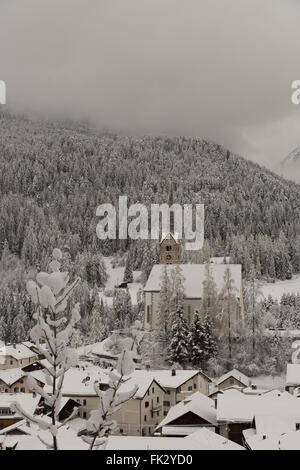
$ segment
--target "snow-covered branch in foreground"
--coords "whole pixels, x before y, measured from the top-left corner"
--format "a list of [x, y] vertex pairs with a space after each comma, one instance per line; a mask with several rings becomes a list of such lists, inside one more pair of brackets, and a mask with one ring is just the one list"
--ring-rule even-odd
[[[20, 404], [14, 403], [14, 409], [27, 419], [39, 425], [41, 430], [48, 430], [50, 434], [50, 440], [46, 442], [44, 436], [42, 441], [48, 449], [58, 450], [57, 434], [58, 428], [57, 416], [60, 409], [62, 394], [62, 389], [65, 372], [71, 367], [77, 364], [77, 355], [75, 351], [67, 347], [76, 324], [80, 319], [79, 304], [76, 304], [71, 313], [71, 317], [68, 323], [62, 312], [67, 308], [68, 299], [81, 279], [77, 278], [74, 282], [69, 283], [69, 276], [67, 272], [60, 272], [60, 261], [62, 254], [59, 249], [53, 249], [53, 260], [49, 266], [51, 273], [41, 272], [37, 274], [36, 281], [28, 281], [26, 288], [37, 307], [34, 317], [37, 324], [31, 329], [31, 338], [35, 343], [40, 354], [46, 358], [49, 364], [45, 369], [46, 381], [47, 386], [43, 389], [37, 385], [36, 379], [28, 375], [28, 385], [31, 390], [41, 396], [50, 410], [51, 422], [46, 422], [34, 416], [29, 416], [22, 408]], [[50, 387], [49, 393], [45, 390]]]
[[111, 417], [114, 413], [120, 409], [122, 405], [133, 397], [138, 389], [138, 385], [129, 385], [125, 382], [129, 381], [128, 377], [135, 369], [133, 358], [136, 354], [142, 340], [143, 336], [141, 329], [141, 324], [137, 321], [131, 329], [132, 338], [127, 338], [131, 341], [130, 349], [125, 347], [119, 356], [115, 370], [109, 372], [109, 385], [107, 390], [102, 391], [98, 384], [94, 384], [95, 390], [100, 400], [98, 409], [92, 411], [87, 424], [87, 429], [88, 435], [81, 438], [90, 445], [90, 450], [97, 448], [105, 449], [108, 434], [116, 428], [117, 424]]

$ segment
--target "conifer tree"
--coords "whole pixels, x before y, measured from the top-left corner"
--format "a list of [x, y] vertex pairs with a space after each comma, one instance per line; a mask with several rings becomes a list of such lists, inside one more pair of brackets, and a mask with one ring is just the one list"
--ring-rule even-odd
[[164, 266], [161, 283], [160, 297], [159, 302], [159, 330], [160, 336], [163, 341], [167, 341], [170, 330], [170, 316], [171, 296], [172, 296], [170, 280], [166, 266]]
[[89, 343], [92, 344], [102, 341], [105, 337], [104, 318], [104, 307], [103, 300], [102, 298], [99, 305], [100, 306], [93, 309], [91, 317], [90, 326], [89, 339]]
[[170, 343], [167, 349], [167, 358], [170, 363], [178, 362], [179, 364], [184, 365], [188, 360], [188, 351], [189, 347], [188, 334], [188, 330], [186, 322], [184, 316], [184, 310], [183, 305], [179, 305], [177, 310], [174, 313], [172, 317], [172, 325], [170, 337]]
[[212, 358], [216, 357], [217, 349], [217, 344], [215, 336], [213, 330], [213, 321], [209, 314], [204, 315], [203, 324], [203, 341], [204, 357], [204, 361], [205, 363]]
[[193, 366], [198, 366], [203, 363], [204, 353], [204, 329], [198, 311], [195, 311], [191, 334], [190, 332], [189, 337], [190, 361]]
[[123, 278], [123, 282], [130, 283], [134, 282], [133, 281], [133, 276], [132, 261], [131, 261], [129, 253], [128, 254], [126, 261], [124, 274]]

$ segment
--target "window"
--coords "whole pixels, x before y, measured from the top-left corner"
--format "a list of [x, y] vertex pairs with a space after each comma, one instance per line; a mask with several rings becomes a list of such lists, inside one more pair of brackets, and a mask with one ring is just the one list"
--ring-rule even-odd
[[123, 431], [123, 428], [120, 428], [120, 432], [122, 435]]
[[169, 389], [168, 391], [167, 389], [166, 394], [170, 395], [170, 393], [171, 393]]
[[14, 364], [13, 363], [12, 359], [10, 362], [10, 365]]
[[188, 391], [192, 391], [193, 387], [192, 389], [192, 386], [189, 386], [188, 389]]
[[157, 396], [157, 403], [159, 403], [160, 399], [159, 401], [159, 396]]
[[197, 387], [196, 383], [194, 383], [194, 389], [198, 388]]
[[170, 401], [165, 401], [164, 400], [163, 405], [166, 406], [170, 407]]
[[83, 412], [83, 418], [86, 419], [87, 417], [87, 413], [85, 412]]
[[151, 316], [150, 315], [150, 307], [151, 306], [147, 305], [147, 323], [150, 323]]
[[166, 251], [171, 251], [172, 250], [172, 246], [171, 245], [167, 245], [166, 247]]
[[145, 403], [145, 408], [148, 408], [149, 407], [149, 403], [147, 400]]
[[154, 395], [154, 387], [152, 387], [152, 392]]
[[25, 388], [23, 386], [21, 389], [22, 394], [23, 393], [25, 393]]
[[83, 405], [86, 406], [87, 402], [84, 398], [83, 403]]
[[144, 416], [144, 420], [146, 423], [147, 420], [147, 416], [145, 414]]
[[166, 411], [164, 411], [164, 416], [167, 416], [168, 412]]
[[15, 393], [18, 393], [19, 392], [19, 388], [17, 387], [15, 387], [14, 390]]

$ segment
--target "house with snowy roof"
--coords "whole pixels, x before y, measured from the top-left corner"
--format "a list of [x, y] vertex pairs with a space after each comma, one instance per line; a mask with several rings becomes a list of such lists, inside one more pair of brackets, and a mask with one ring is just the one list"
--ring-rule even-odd
[[184, 370], [168, 369], [166, 370], [150, 370], [146, 371], [142, 370], [136, 370], [134, 373], [135, 377], [141, 376], [142, 377], [147, 373], [147, 377], [151, 377], [160, 384], [164, 391], [164, 399], [163, 416], [167, 415], [171, 407], [177, 404], [189, 396], [196, 392], [200, 392], [205, 395], [208, 396], [209, 387], [212, 381], [206, 374], [199, 370]]
[[38, 360], [38, 356], [37, 352], [33, 350], [33, 345], [29, 342], [24, 342], [26, 343], [3, 345], [0, 349], [0, 370], [8, 369], [21, 368], [34, 362]]
[[[11, 393], [30, 393], [31, 391], [28, 386], [27, 381], [27, 373], [18, 367], [14, 369], [8, 369], [0, 370], [0, 392]], [[38, 386], [43, 387], [45, 384], [45, 380], [44, 373], [40, 371], [35, 371], [30, 374], [36, 379]]]
[[300, 391], [300, 364], [287, 364], [286, 379], [286, 381], [285, 390], [292, 394], [296, 392], [298, 388]]
[[[144, 319], [144, 325], [146, 329], [155, 330], [159, 329], [159, 315], [160, 295], [164, 269], [166, 269], [169, 276], [172, 278], [175, 267], [174, 264], [158, 264], [153, 266], [144, 288], [144, 298], [145, 302]], [[189, 325], [192, 321], [195, 310], [201, 311], [203, 295], [203, 283], [206, 278], [206, 264], [177, 264], [181, 269], [184, 280], [184, 306], [185, 316]], [[224, 285], [224, 279], [225, 271], [229, 268], [232, 279], [233, 289], [233, 294], [237, 302], [231, 312], [231, 319], [234, 325], [244, 321], [244, 314], [242, 288], [242, 269], [241, 265], [235, 264], [213, 264], [209, 264], [211, 275], [216, 285], [217, 294], [220, 295]]]
[[112, 418], [118, 423], [118, 433], [123, 435], [134, 436], [150, 436], [154, 434], [155, 429], [163, 417], [165, 391], [153, 376], [144, 371], [135, 371], [130, 376], [125, 384], [120, 388], [120, 393], [137, 384], [137, 390], [133, 398], [124, 403], [119, 410], [112, 414]]
[[218, 390], [222, 390], [231, 387], [235, 386], [239, 387], [244, 388], [250, 387], [251, 383], [251, 381], [247, 376], [236, 369], [233, 369], [220, 377], [215, 381], [216, 387], [217, 385]]
[[211, 429], [214, 431], [217, 426], [216, 411], [213, 400], [204, 395], [200, 392], [196, 392], [191, 395], [172, 407], [170, 409], [166, 417], [161, 422], [155, 430], [165, 436], [179, 436], [184, 437], [204, 427]]
[[[226, 393], [219, 395], [217, 407], [217, 420], [221, 435], [241, 444], [245, 441], [245, 430], [254, 429], [256, 434], [260, 436], [264, 439], [274, 433], [279, 434], [286, 432], [288, 430], [295, 430], [299, 428], [300, 420], [300, 400], [286, 392], [275, 390], [259, 395], [248, 395], [236, 390], [228, 390]], [[247, 431], [247, 436], [254, 434], [254, 431]]]
[[21, 405], [23, 409], [27, 414], [32, 415], [36, 413], [40, 400], [40, 396], [33, 393], [0, 393], [0, 429], [3, 429], [18, 422], [24, 418], [19, 413], [14, 410], [13, 405], [15, 402]]

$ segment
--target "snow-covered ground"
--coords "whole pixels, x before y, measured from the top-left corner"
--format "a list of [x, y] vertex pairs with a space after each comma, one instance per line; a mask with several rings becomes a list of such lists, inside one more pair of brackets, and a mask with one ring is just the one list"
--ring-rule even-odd
[[[122, 283], [124, 274], [125, 267], [113, 267], [112, 265], [113, 257], [104, 257], [105, 264], [107, 269], [108, 279], [105, 288], [105, 292], [113, 292], [115, 287], [116, 287]], [[129, 284], [128, 283], [128, 287], [131, 298], [132, 305], [137, 305], [137, 297], [138, 291], [142, 288], [142, 284], [138, 281], [141, 275], [141, 271], [134, 271], [133, 274], [134, 282]], [[109, 306], [112, 306], [113, 302], [113, 296], [107, 296], [104, 292], [100, 292], [100, 298], [103, 298], [104, 303]]]
[[259, 287], [264, 297], [268, 297], [270, 294], [274, 298], [280, 300], [283, 294], [288, 293], [300, 293], [300, 274], [293, 276], [292, 280], [278, 281], [273, 283], [269, 283], [263, 284]]

